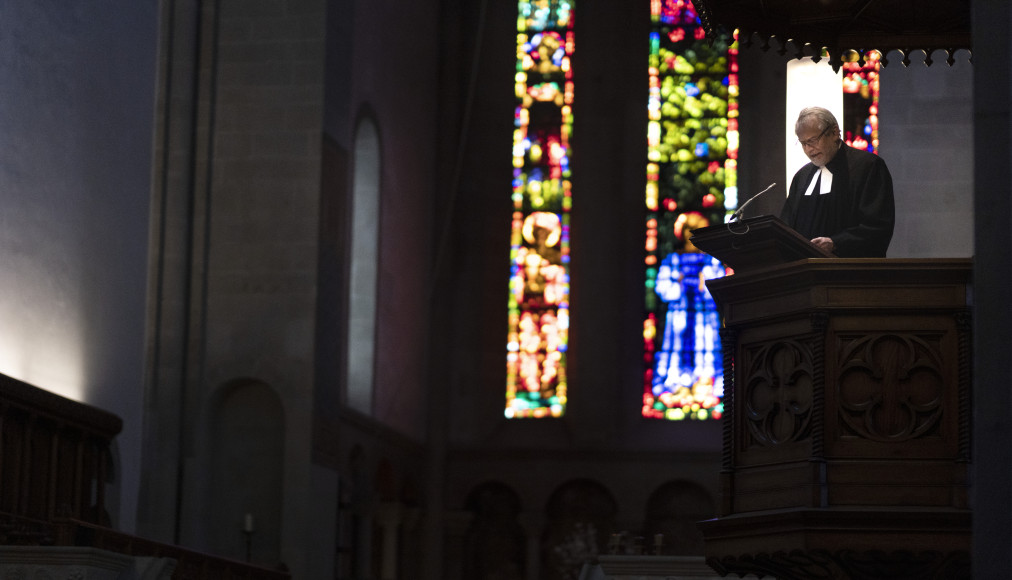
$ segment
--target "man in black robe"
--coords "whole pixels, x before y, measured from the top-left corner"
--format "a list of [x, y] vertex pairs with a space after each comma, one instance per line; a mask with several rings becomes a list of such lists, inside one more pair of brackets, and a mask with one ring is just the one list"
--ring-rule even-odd
[[838, 122], [831, 112], [818, 106], [801, 110], [794, 132], [810, 161], [795, 174], [780, 218], [814, 244], [841, 257], [885, 257], [893, 233], [895, 212], [891, 177], [885, 162], [877, 155], [851, 147], [843, 143]]

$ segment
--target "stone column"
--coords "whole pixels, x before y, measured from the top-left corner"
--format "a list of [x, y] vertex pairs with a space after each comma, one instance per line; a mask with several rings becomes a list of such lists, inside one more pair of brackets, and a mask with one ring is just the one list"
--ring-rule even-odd
[[526, 580], [538, 580], [540, 576], [540, 567], [541, 537], [544, 531], [546, 521], [544, 515], [540, 513], [522, 513], [517, 517], [518, 521], [524, 529], [527, 542]]
[[445, 580], [468, 580], [462, 578], [461, 564], [465, 561], [464, 546], [465, 535], [474, 517], [473, 513], [466, 511], [452, 511], [443, 513], [444, 531], [444, 556], [443, 561], [447, 563], [457, 563], [457, 567], [452, 569], [444, 568], [443, 572]]
[[1012, 283], [1012, 236], [1009, 225], [1012, 202], [1010, 196], [1012, 143], [1009, 136], [1012, 124], [1012, 67], [1009, 60], [1009, 50], [1012, 45], [1012, 7], [1006, 2], [976, 1], [971, 3], [974, 51], [974, 225], [975, 235], [973, 328], [974, 334], [973, 359], [973, 498], [973, 576], [979, 578], [1006, 577], [1012, 567], [1012, 515], [1009, 502], [1012, 497], [1012, 474], [1008, 468], [1012, 455], [1012, 388], [1012, 359], [1009, 355], [1009, 345], [1012, 340], [1012, 312], [1008, 307], [1008, 290]]

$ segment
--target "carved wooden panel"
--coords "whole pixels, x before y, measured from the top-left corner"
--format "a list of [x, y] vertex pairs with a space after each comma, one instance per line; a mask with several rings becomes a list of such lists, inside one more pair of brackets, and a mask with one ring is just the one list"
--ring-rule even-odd
[[954, 459], [961, 441], [960, 365], [965, 364], [959, 356], [960, 330], [952, 314], [925, 315], [895, 316], [872, 322], [868, 317], [842, 316], [834, 318], [829, 330], [826, 366], [827, 395], [834, 413], [827, 416], [827, 458], [943, 458]]
[[967, 497], [971, 440], [971, 335], [967, 304], [970, 262], [966, 260], [836, 260], [802, 261], [722, 278], [709, 284], [726, 326], [725, 377], [727, 381], [721, 508], [720, 517], [702, 523], [708, 564], [723, 574], [752, 574], [782, 578], [968, 578], [971, 520]]
[[747, 430], [743, 446], [745, 450], [754, 447], [772, 447], [783, 443], [800, 441], [808, 437], [811, 432], [814, 377], [812, 351], [808, 346], [797, 340], [779, 340], [762, 345], [748, 357], [748, 364], [742, 376], [746, 377], [740, 410], [744, 415], [744, 424]]
[[837, 390], [839, 418], [841, 422], [841, 435], [881, 442], [898, 443], [914, 439], [939, 436], [946, 384], [938, 333], [920, 335], [915, 333], [873, 333], [839, 337]]

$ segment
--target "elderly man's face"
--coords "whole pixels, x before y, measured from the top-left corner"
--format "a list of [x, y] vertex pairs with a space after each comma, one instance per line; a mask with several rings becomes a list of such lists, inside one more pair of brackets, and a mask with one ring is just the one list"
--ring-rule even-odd
[[816, 125], [805, 125], [796, 133], [799, 142], [809, 160], [814, 164], [821, 167], [826, 165], [832, 158], [838, 150], [836, 135], [832, 126], [823, 128]]

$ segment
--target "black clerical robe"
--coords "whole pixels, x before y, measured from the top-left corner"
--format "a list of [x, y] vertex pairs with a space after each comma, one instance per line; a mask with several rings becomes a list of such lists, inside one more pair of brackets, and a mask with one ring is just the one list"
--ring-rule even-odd
[[877, 155], [850, 147], [844, 144], [826, 167], [832, 174], [832, 188], [827, 194], [820, 194], [821, 183], [817, 183], [809, 195], [805, 195], [813, 178], [820, 168], [809, 162], [794, 175], [786, 202], [780, 214], [782, 220], [806, 238], [829, 237], [834, 241], [834, 253], [840, 257], [885, 257], [893, 233], [895, 216], [892, 180], [885, 162]]

